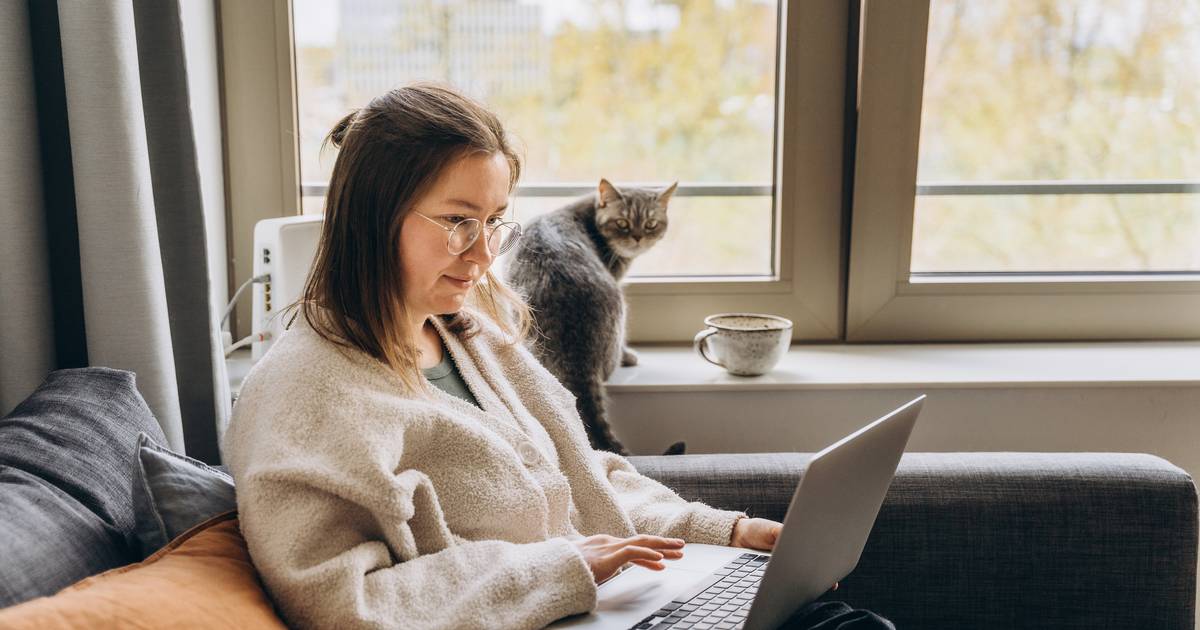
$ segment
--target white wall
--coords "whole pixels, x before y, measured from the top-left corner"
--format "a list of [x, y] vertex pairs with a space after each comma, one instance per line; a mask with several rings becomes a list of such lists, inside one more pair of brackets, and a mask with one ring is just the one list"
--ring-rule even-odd
[[609, 396], [617, 435], [638, 454], [655, 454], [676, 440], [687, 440], [689, 452], [816, 451], [922, 392], [929, 396], [908, 447], [912, 451], [1121, 451], [1156, 453], [1194, 475], [1200, 472], [1200, 388], [1192, 387], [1042, 387], [1011, 389], [940, 389], [799, 390], [795, 391], [651, 393], [619, 392]]

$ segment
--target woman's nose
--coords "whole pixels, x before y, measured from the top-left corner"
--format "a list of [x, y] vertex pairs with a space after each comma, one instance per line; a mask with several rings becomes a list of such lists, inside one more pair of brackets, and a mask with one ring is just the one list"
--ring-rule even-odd
[[490, 250], [487, 243], [488, 237], [486, 231], [483, 231], [471, 246], [461, 254], [465, 260], [479, 265], [485, 270], [489, 267], [495, 256]]

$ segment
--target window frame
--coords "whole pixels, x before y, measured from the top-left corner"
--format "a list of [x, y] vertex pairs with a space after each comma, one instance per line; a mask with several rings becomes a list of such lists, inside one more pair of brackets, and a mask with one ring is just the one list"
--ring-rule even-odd
[[[853, 3], [836, 0], [780, 0], [774, 174], [775, 205], [773, 235], [775, 251], [773, 275], [760, 278], [635, 279], [626, 283], [629, 342], [640, 343], [689, 341], [703, 326], [703, 317], [718, 312], [770, 312], [793, 320], [793, 341], [839, 341], [843, 335], [844, 294], [843, 245], [843, 167], [847, 38]], [[253, 225], [260, 219], [301, 213], [292, 6], [291, 0], [273, 0], [262, 3], [221, 2], [220, 13], [225, 124], [232, 287], [251, 275]], [[248, 331], [249, 307], [238, 308], [238, 331]]]
[[[301, 210], [293, 49], [290, 0], [271, 0], [267, 2], [218, 1], [218, 46], [223, 128], [222, 140], [225, 168], [229, 286], [231, 291], [253, 276], [253, 230], [258, 221], [269, 218], [298, 215]], [[230, 323], [234, 339], [250, 335], [250, 305], [247, 299], [237, 305]]]
[[[847, 300], [846, 341], [964, 341], [1190, 339], [1200, 338], [1200, 274], [969, 274], [971, 281], [964, 281], [965, 274], [910, 274], [910, 265], [915, 202], [918, 193], [917, 168], [930, 0], [864, 0], [861, 25], [860, 91]], [[1195, 182], [1163, 182], [1160, 187], [1195, 190]], [[1030, 187], [1030, 183], [992, 184], [988, 186]], [[1068, 186], [1079, 183], [1050, 182], [1031, 185]], [[1130, 182], [1113, 183], [1113, 187], [1129, 187]]]

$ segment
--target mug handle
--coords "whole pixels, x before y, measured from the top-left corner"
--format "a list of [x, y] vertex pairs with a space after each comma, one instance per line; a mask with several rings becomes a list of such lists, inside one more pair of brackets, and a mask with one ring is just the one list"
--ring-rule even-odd
[[724, 364], [709, 357], [705, 349], [707, 338], [719, 331], [715, 328], [709, 327], [697, 334], [694, 339], [694, 348], [700, 355], [705, 360], [719, 367], [725, 368]]

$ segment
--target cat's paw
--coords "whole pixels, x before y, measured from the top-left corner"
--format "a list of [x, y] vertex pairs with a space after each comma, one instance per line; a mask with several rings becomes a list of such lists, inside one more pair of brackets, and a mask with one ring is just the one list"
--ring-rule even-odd
[[625, 367], [636, 366], [638, 363], [638, 353], [627, 347], [622, 349], [621, 366]]

